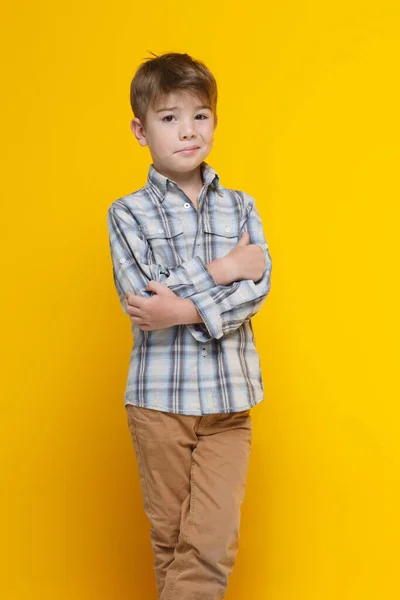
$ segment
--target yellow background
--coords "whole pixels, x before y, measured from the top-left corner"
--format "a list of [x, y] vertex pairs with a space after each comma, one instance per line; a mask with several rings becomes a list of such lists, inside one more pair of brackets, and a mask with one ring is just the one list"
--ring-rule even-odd
[[156, 596], [147, 523], [143, 511], [137, 467], [123, 407], [123, 395], [131, 345], [130, 323], [122, 312], [113, 284], [106, 225], [106, 209], [116, 199], [144, 185], [150, 157], [130, 133], [129, 85], [134, 72], [149, 52], [186, 52], [206, 62], [219, 83], [219, 118], [215, 146], [208, 159], [220, 175], [222, 184], [254, 195], [260, 209], [273, 260], [272, 293], [254, 321], [267, 399], [253, 411], [253, 451], [242, 518], [240, 548], [226, 600], [395, 600], [400, 595], [399, 558], [399, 198], [399, 4], [394, 1], [288, 1], [231, 3], [227, 1], [134, 3], [54, 2], [49, 1], [9, 3], [2, 13], [1, 176], [1, 432], [0, 598], [6, 600], [150, 600]]

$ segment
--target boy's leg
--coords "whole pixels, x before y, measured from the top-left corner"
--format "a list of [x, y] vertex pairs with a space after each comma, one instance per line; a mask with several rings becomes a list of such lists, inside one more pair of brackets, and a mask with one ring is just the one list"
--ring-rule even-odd
[[190, 479], [192, 448], [198, 443], [194, 427], [201, 417], [168, 413], [126, 405], [128, 423], [135, 449], [140, 477], [145, 512], [151, 523], [150, 536], [154, 557], [154, 568], [158, 593], [160, 598], [164, 586], [167, 569], [174, 559], [174, 551], [179, 535], [182, 503], [190, 492]]
[[251, 446], [251, 420], [250, 409], [243, 412], [213, 415], [202, 417], [195, 425], [198, 442], [192, 453], [190, 490], [185, 490], [186, 496], [182, 504], [179, 539], [175, 549], [174, 559], [169, 566], [161, 600], [220, 600], [224, 597], [229, 575], [233, 568], [238, 546], [241, 505], [244, 497]]

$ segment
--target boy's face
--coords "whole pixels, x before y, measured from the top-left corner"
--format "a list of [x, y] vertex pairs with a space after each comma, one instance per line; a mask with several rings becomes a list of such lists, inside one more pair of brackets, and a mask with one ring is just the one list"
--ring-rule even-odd
[[[214, 141], [214, 131], [217, 123], [217, 119], [210, 108], [204, 107], [204, 103], [197, 97], [185, 91], [170, 92], [148, 110], [144, 128], [138, 118], [133, 118], [131, 122], [132, 131], [142, 147], [148, 145], [155, 168], [167, 176], [176, 173], [183, 173], [193, 171], [207, 156], [210, 152]], [[195, 149], [183, 151], [188, 148]]]

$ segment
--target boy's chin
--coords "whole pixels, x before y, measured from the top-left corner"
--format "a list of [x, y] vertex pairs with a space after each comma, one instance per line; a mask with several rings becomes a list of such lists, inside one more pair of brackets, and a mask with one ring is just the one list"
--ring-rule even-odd
[[182, 169], [187, 170], [191, 170], [195, 168], [201, 164], [206, 159], [210, 152], [205, 153], [204, 151], [200, 151], [191, 156], [186, 155], [179, 156], [179, 154], [176, 155], [175, 162], [174, 160], [175, 165], [179, 165]]
[[189, 157], [180, 157], [177, 159], [163, 163], [163, 167], [167, 170], [182, 172], [183, 173], [192, 171], [198, 167], [205, 159], [202, 154], [201, 156], [193, 157], [189, 159]]

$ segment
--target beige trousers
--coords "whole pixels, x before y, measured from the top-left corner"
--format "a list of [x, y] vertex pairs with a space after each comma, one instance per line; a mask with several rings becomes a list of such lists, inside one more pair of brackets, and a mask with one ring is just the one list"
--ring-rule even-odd
[[222, 600], [227, 587], [229, 575], [233, 568], [238, 548], [240, 510], [244, 497], [251, 446], [251, 435], [252, 431], [250, 410], [241, 412], [200, 416], [182, 415], [126, 405], [127, 417], [137, 459], [145, 512], [151, 523], [150, 536], [154, 557], [154, 566], [159, 600]]

